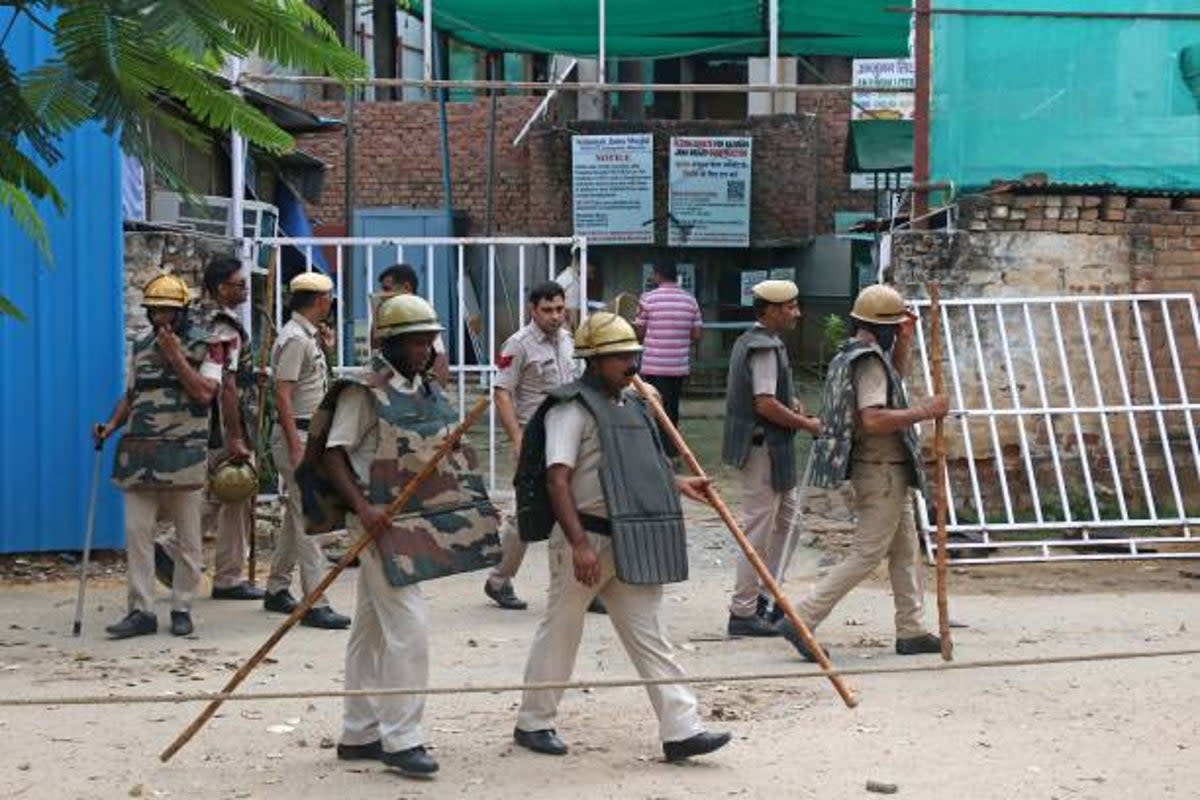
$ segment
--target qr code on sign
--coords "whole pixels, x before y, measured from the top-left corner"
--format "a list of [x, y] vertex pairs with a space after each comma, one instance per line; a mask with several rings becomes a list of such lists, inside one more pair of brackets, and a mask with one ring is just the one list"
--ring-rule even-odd
[[727, 183], [727, 201], [734, 202], [744, 201], [745, 197], [745, 180], [729, 180]]

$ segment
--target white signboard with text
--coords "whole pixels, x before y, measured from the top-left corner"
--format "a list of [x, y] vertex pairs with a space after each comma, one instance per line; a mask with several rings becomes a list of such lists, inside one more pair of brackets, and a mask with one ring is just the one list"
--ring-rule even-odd
[[748, 247], [750, 219], [751, 137], [671, 137], [670, 145], [668, 245], [690, 247]]
[[587, 236], [588, 245], [652, 244], [654, 240], [653, 169], [653, 137], [649, 134], [579, 136], [572, 136], [572, 185], [574, 233], [579, 236]]
[[[911, 88], [915, 86], [914, 62], [912, 58], [877, 58], [873, 59], [854, 59], [852, 67], [852, 86]], [[913, 93], [854, 92], [851, 113], [851, 120], [873, 119], [913, 120], [915, 106]], [[870, 173], [852, 173], [850, 189], [867, 190], [874, 188], [874, 175]], [[905, 186], [911, 184], [911, 173], [905, 173], [901, 175], [901, 183]]]

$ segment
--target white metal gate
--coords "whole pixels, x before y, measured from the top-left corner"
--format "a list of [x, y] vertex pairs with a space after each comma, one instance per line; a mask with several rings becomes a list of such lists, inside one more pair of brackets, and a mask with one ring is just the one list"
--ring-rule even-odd
[[[1200, 457], [1196, 423], [1200, 415], [1200, 325], [1194, 294], [1183, 293], [1032, 298], [991, 298], [942, 301], [943, 356], [952, 416], [947, 419], [949, 552], [958, 563], [1095, 559], [1200, 557], [1192, 526], [1200, 525]], [[917, 346], [925, 392], [932, 386], [928, 337], [929, 305], [920, 303]], [[918, 502], [918, 513], [932, 558], [931, 524], [926, 503]]]
[[[323, 254], [334, 282], [336, 346], [336, 371], [359, 366], [346, 346], [347, 333], [361, 320], [370, 331], [373, 308], [368, 297], [365, 302], [365, 315], [356, 315], [347, 292], [347, 278], [370, 294], [378, 274], [388, 264], [421, 258], [426, 268], [418, 292], [433, 304], [447, 285], [455, 322], [446, 325], [454, 345], [446, 355], [456, 382], [460, 418], [466, 413], [468, 382], [493, 395], [495, 362], [501, 343], [497, 338], [497, 321], [501, 307], [497, 295], [499, 276], [516, 269], [515, 324], [526, 323], [526, 289], [542, 279], [553, 279], [568, 265], [577, 270], [577, 286], [568, 288], [568, 298], [586, 298], [588, 274], [587, 245], [583, 237], [310, 237], [302, 238], [267, 237], [251, 240], [253, 263], [268, 263], [276, 272], [273, 303], [276, 330], [284, 324], [283, 289], [284, 250], [291, 247], [301, 256], [306, 271], [316, 270], [318, 254]], [[489, 408], [487, 439], [489, 483], [494, 491], [497, 485], [497, 424], [494, 403]], [[466, 343], [470, 338], [481, 345], [475, 363], [469, 363]], [[482, 277], [482, 287], [474, 286], [468, 274], [473, 263]], [[515, 263], [502, 270], [501, 255], [515, 256]], [[568, 248], [570, 259], [559, 258], [558, 248]], [[259, 250], [267, 249], [268, 259], [259, 260]], [[582, 313], [586, 314], [586, 303], [580, 302]]]

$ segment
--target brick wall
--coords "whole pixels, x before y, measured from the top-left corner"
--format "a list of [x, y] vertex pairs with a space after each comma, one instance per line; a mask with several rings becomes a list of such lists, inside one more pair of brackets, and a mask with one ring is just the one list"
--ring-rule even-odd
[[[501, 97], [497, 111], [494, 233], [565, 236], [571, 234], [570, 133], [655, 132], [656, 214], [665, 215], [668, 151], [670, 135], [750, 135], [754, 138], [752, 184], [752, 240], [759, 246], [783, 245], [807, 240], [812, 235], [832, 232], [834, 210], [869, 210], [870, 192], [851, 192], [843, 164], [850, 104], [845, 94], [818, 92], [799, 95], [800, 114], [757, 117], [742, 122], [653, 120], [642, 123], [540, 123], [517, 148], [510, 143], [541, 99], [534, 97]], [[355, 106], [354, 196], [358, 206], [441, 207], [443, 195], [437, 104], [424, 102], [364, 103]], [[466, 212], [470, 234], [480, 234], [484, 230], [489, 100], [482, 99], [447, 105], [454, 209]], [[337, 131], [300, 136], [298, 146], [328, 164], [322, 201], [309, 212], [324, 223], [341, 224], [344, 219], [344, 134]], [[311, 111], [340, 118], [345, 110], [339, 102], [309, 103]], [[658, 229], [659, 241], [666, 243], [665, 222]]]
[[[965, 199], [960, 206], [960, 231], [911, 233], [895, 237], [892, 278], [910, 296], [925, 297], [925, 281], [938, 281], [944, 297], [1020, 297], [1179, 292], [1195, 295], [1200, 286], [1200, 199], [1109, 195], [1001, 194]], [[1200, 398], [1200, 346], [1185, 302], [1176, 303], [1166, 318], [1157, 303], [1141, 302], [1140, 317], [1127, 306], [1113, 307], [1112, 336], [1101, 307], [1087, 303], [1082, 320], [1074, 304], [1059, 305], [1064, 354], [1056, 353], [1056, 333], [1050, 316], [1034, 316], [1031, 337], [1018, 307], [1007, 306], [1005, 322], [1016, 385], [1006, 377], [1004, 347], [993, 307], [983, 307], [978, 314], [982, 359], [973, 350], [973, 330], [964, 316], [950, 317], [961, 387], [967, 406], [982, 407], [982, 378], [986, 376], [994, 405], [1012, 408], [1014, 391], [1023, 407], [1059, 406], [1095, 404], [1097, 384], [1105, 404], [1123, 403], [1122, 379], [1134, 404], [1149, 403], [1155, 395], [1165, 404]], [[1181, 412], [1164, 412], [1161, 423], [1167, 434], [1165, 449], [1156, 416], [1108, 414], [1108, 435], [1113, 439], [1122, 486], [1132, 507], [1146, 506], [1136, 467], [1139, 456], [1147, 464], [1159, 509], [1174, 506], [1173, 489], [1165, 479], [1166, 449], [1175, 458], [1184, 498], [1200, 499], [1190, 448], [1188, 417]], [[1117, 477], [1106, 454], [1105, 429], [1098, 414], [1082, 414], [1077, 422], [1071, 415], [1025, 418], [1028, 445], [1043, 494], [1043, 508], [1057, 503], [1056, 480], [1048, 446], [1051, 435], [1058, 441], [1070, 492], [1079, 503], [1085, 496], [1080, 454], [1086, 450], [1099, 503], [1112, 505]], [[1024, 486], [1020, 431], [1012, 419], [1000, 420], [993, 432], [984, 420], [951, 424], [949, 446], [958, 499], [968, 499], [965, 460], [972, 459], [987, 496], [999, 503], [996, 445], [998, 441], [1012, 487]], [[1032, 499], [1016, 490], [1013, 501], [1027, 508]], [[1035, 350], [1040, 350], [1042, 381], [1037, 378]], [[1170, 358], [1170, 324], [1178, 360]], [[1084, 335], [1094, 354], [1089, 365]]]

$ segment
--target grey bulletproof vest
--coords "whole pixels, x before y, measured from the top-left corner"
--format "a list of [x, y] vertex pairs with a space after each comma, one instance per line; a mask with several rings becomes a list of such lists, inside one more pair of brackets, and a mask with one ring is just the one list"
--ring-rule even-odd
[[553, 390], [549, 394], [559, 400], [579, 399], [595, 419], [602, 450], [600, 477], [610, 521], [617, 579], [629, 584], [659, 584], [684, 581], [688, 576], [685, 524], [675, 480], [664, 455], [657, 428], [641, 400], [630, 396], [622, 405], [615, 405], [606, 394], [582, 380]]
[[775, 396], [782, 405], [790, 408], [793, 400], [793, 377], [784, 344], [779, 338], [760, 328], [754, 328], [741, 335], [735, 343], [731, 356], [727, 380], [727, 402], [722, 451], [722, 462], [741, 470], [750, 454], [755, 429], [763, 432], [763, 446], [767, 448], [770, 457], [772, 490], [782, 492], [792, 489], [797, 484], [794, 430], [778, 426], [758, 416], [754, 410], [753, 380], [750, 360], [753, 353], [758, 350], [767, 349], [773, 352], [778, 368]]

